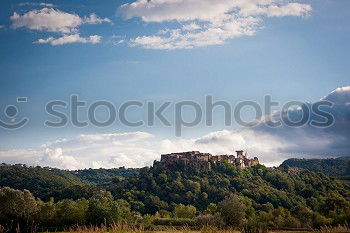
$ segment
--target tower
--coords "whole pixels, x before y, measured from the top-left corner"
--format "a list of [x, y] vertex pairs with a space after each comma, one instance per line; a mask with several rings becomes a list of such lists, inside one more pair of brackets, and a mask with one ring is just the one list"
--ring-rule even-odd
[[243, 158], [241, 159], [245, 158], [244, 151], [242, 150], [238, 150], [237, 152], [236, 150], [237, 156], [237, 158]]

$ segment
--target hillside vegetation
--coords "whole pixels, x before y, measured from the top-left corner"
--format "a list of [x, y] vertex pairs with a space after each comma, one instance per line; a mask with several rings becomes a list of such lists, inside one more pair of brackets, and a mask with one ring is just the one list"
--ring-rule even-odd
[[43, 200], [49, 200], [52, 196], [56, 199], [72, 198], [75, 199], [88, 196], [89, 190], [97, 184], [102, 183], [110, 182], [117, 177], [130, 177], [138, 175], [138, 169], [127, 169], [123, 168], [115, 169], [90, 169], [75, 171], [70, 171], [51, 168], [32, 167], [12, 166], [0, 166], [0, 186], [22, 190], [26, 189], [30, 191], [35, 197], [39, 197]]
[[79, 172], [71, 172], [55, 169], [51, 170], [40, 168], [0, 168], [0, 206], [0, 224], [8, 226], [19, 223], [21, 225], [36, 224], [44, 229], [57, 229], [77, 224], [86, 225], [108, 226], [119, 223], [141, 226], [147, 229], [154, 229], [158, 226], [179, 226], [183, 225], [195, 227], [211, 225], [217, 227], [256, 228], [266, 229], [299, 228], [311, 228], [344, 224], [350, 221], [350, 186], [348, 182], [335, 179], [320, 173], [316, 173], [306, 170], [294, 170], [288, 167], [280, 168], [267, 168], [260, 165], [243, 169], [238, 168], [231, 164], [225, 163], [214, 165], [211, 171], [206, 171], [180, 166], [171, 170], [165, 167], [161, 163], [155, 162], [154, 166], [150, 168], [146, 167], [122, 176], [118, 175], [108, 178], [106, 182], [98, 181], [92, 182], [93, 178]]
[[350, 180], [350, 157], [343, 157], [345, 158], [327, 159], [289, 159], [283, 162], [281, 166], [282, 167], [287, 166], [292, 167], [296, 167], [310, 170], [311, 171], [323, 173], [329, 176], [335, 177], [339, 179], [348, 180]]
[[103, 169], [104, 168], [96, 169], [88, 169], [75, 171], [74, 174], [82, 180], [98, 184], [109, 182], [110, 182], [116, 177], [133, 177], [138, 175], [139, 173], [139, 169], [135, 169], [129, 168], [127, 169], [123, 167], [119, 167], [121, 168]]

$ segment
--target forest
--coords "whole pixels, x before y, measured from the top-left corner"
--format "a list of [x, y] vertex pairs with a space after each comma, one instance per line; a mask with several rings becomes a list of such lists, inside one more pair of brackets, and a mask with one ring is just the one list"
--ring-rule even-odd
[[311, 171], [323, 173], [330, 176], [345, 180], [350, 180], [350, 157], [338, 157], [340, 158], [318, 159], [289, 159], [284, 161], [281, 166], [297, 167], [307, 169]]
[[108, 226], [115, 224], [125, 224], [142, 227], [149, 230], [160, 229], [164, 226], [189, 226], [197, 229], [203, 226], [268, 229], [315, 229], [325, 226], [346, 225], [350, 220], [350, 183], [319, 172], [318, 173], [305, 169], [295, 168], [285, 164], [278, 168], [270, 168], [260, 165], [242, 169], [228, 163], [213, 164], [211, 171], [204, 171], [179, 165], [176, 169], [169, 169], [159, 162], [155, 161], [152, 167], [146, 167], [139, 169], [90, 169], [79, 171], [68, 171], [49, 168], [17, 166], [0, 166], [0, 223], [2, 227], [9, 229], [16, 227], [54, 231], [77, 225]]

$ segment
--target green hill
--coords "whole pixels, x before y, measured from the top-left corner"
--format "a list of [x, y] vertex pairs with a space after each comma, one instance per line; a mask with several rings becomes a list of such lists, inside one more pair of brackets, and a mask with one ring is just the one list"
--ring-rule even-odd
[[[133, 171], [123, 168], [119, 171], [106, 169], [75, 171], [65, 171], [57, 169], [40, 168], [6, 167], [0, 168], [0, 185], [22, 190], [28, 188], [35, 196], [47, 201], [50, 197], [54, 197], [57, 204], [52, 202], [38, 203], [38, 211], [33, 218], [43, 218], [46, 226], [57, 226], [54, 224], [76, 224], [78, 220], [63, 213], [76, 210], [80, 220], [87, 223], [103, 223], [107, 217], [112, 223], [116, 219], [125, 218], [119, 208], [129, 209], [133, 212], [132, 216], [145, 216], [145, 222], [150, 215], [155, 217], [154, 223], [169, 224], [178, 224], [183, 220], [173, 218], [199, 218], [195, 221], [210, 221], [211, 223], [253, 226], [260, 225], [267, 227], [315, 227], [330, 224], [336, 225], [350, 222], [350, 183], [330, 177], [322, 173], [317, 173], [304, 169], [297, 169], [286, 166], [278, 168], [267, 168], [261, 165], [242, 169], [228, 163], [213, 165], [211, 170], [207, 171], [181, 166], [170, 169], [165, 167], [162, 163], [156, 162], [153, 167], [147, 167]], [[47, 219], [47, 208], [57, 209], [57, 216], [67, 216], [66, 223], [54, 223]], [[5, 196], [17, 191], [3, 190], [4, 204], [9, 199]], [[240, 221], [230, 219], [238, 212]], [[28, 194], [17, 192], [19, 196]], [[186, 225], [190, 220], [185, 220]]]
[[83, 181], [78, 177], [73, 174], [69, 171], [66, 171], [58, 169], [35, 167], [6, 166], [5, 166], [1, 166], [0, 169], [0, 186], [7, 186], [12, 188], [21, 190], [26, 189], [33, 193], [34, 196], [47, 200], [51, 197], [58, 197], [64, 192], [68, 193], [68, 189], [76, 189], [78, 190], [87, 185], [87, 183]]
[[329, 176], [335, 177], [339, 179], [348, 180], [350, 180], [350, 158], [348, 157], [341, 157], [343, 158], [329, 159], [289, 159], [285, 161], [281, 164], [281, 167], [289, 166], [290, 167], [296, 167], [306, 169], [311, 171], [323, 173]]
[[315, 208], [312, 198], [321, 200], [329, 195], [339, 195], [350, 201], [350, 183], [339, 181], [325, 175], [305, 170], [297, 173], [292, 172], [288, 169], [279, 169], [267, 168], [261, 165], [244, 169], [240, 169], [231, 164], [225, 164], [214, 167], [212, 171], [205, 172], [198, 170], [170, 170], [163, 167], [159, 162], [154, 167], [141, 169], [140, 176], [121, 180], [116, 180], [112, 183], [101, 185], [100, 187], [110, 191], [115, 197], [130, 200], [143, 202], [145, 204], [144, 213], [153, 213], [165, 206], [169, 207], [175, 203], [191, 204], [202, 210], [211, 203], [216, 203], [223, 200], [225, 196], [231, 193], [245, 196], [250, 199], [258, 207], [263, 209], [262, 205], [269, 203], [276, 207], [293, 208], [299, 204], [304, 205], [310, 205], [311, 208]]
[[59, 199], [71, 198], [76, 199], [89, 196], [89, 194], [96, 184], [110, 182], [116, 177], [125, 177], [138, 175], [138, 169], [127, 169], [123, 168], [115, 169], [90, 169], [75, 171], [62, 170], [53, 168], [32, 167], [20, 166], [0, 166], [0, 186], [5, 186], [21, 190], [26, 189], [33, 193], [34, 196], [46, 200], [52, 197]]
[[98, 184], [109, 182], [110, 182], [116, 177], [133, 177], [138, 175], [139, 171], [139, 169], [135, 169], [129, 168], [127, 169], [123, 167], [119, 167], [121, 168], [104, 169], [100, 168], [101, 169], [86, 169], [82, 170], [74, 171], [74, 174], [82, 180]]

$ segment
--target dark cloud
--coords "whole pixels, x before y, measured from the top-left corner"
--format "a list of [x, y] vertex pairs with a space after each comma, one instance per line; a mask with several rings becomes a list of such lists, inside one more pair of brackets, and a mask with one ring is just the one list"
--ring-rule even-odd
[[[290, 127], [283, 123], [281, 127], [274, 128], [270, 127], [264, 122], [259, 124], [254, 130], [258, 132], [270, 134], [281, 140], [290, 142], [292, 144], [279, 150], [283, 153], [292, 153], [301, 157], [305, 157], [305, 155], [314, 156], [323, 156], [328, 157], [335, 156], [350, 155], [350, 86], [346, 87], [338, 88], [320, 100], [320, 102], [306, 104], [310, 110], [312, 105], [324, 101], [331, 102], [333, 106], [325, 107], [320, 107], [320, 110], [324, 111], [332, 115], [335, 118], [333, 124], [327, 127], [316, 127], [310, 123], [314, 121], [326, 121], [326, 119], [311, 111], [310, 112], [310, 118], [304, 126], [298, 127]], [[288, 111], [288, 117], [294, 121], [301, 121], [303, 112], [300, 108], [294, 108]], [[272, 115], [272, 119], [276, 120], [280, 120], [284, 118], [280, 113]]]

